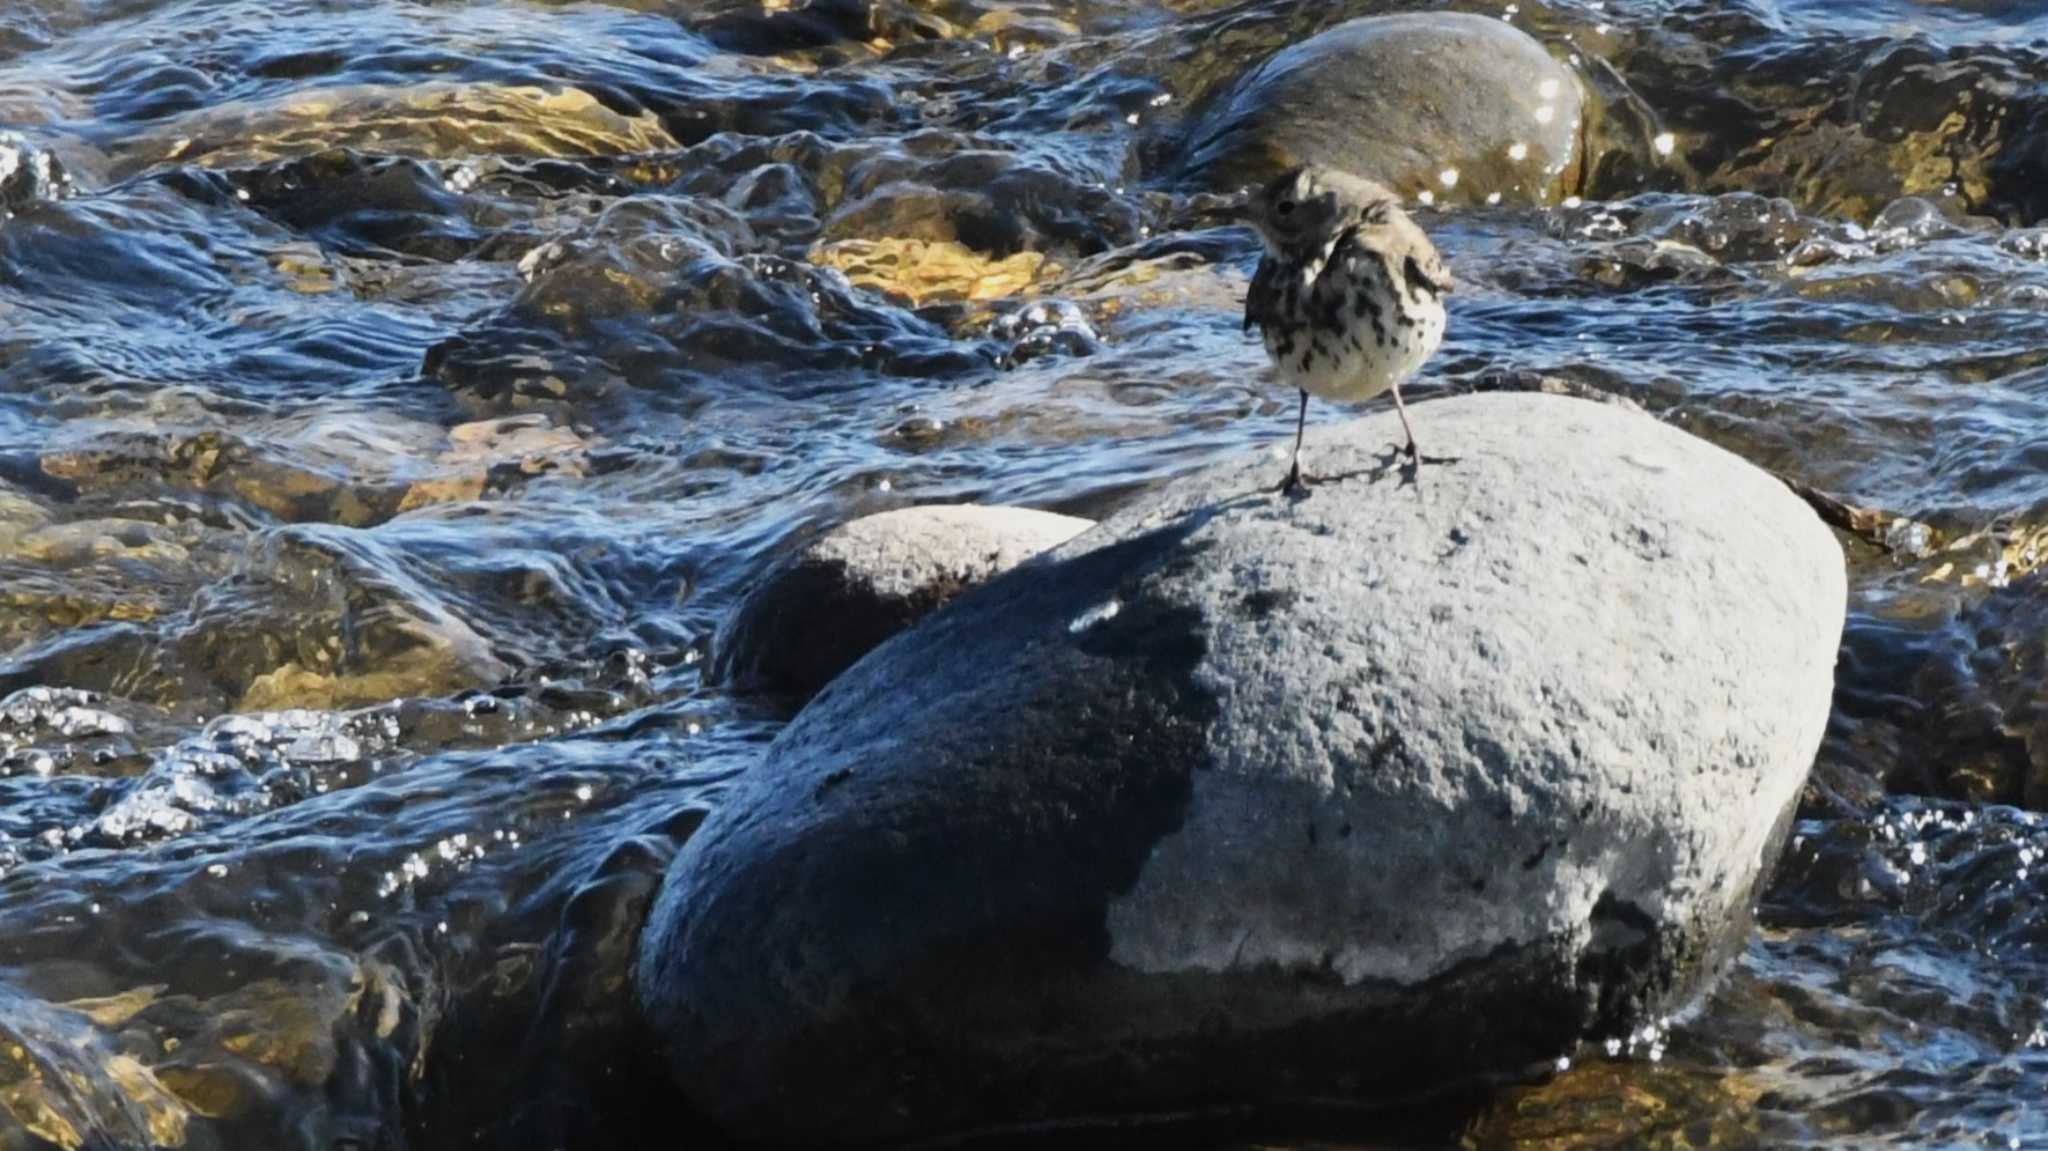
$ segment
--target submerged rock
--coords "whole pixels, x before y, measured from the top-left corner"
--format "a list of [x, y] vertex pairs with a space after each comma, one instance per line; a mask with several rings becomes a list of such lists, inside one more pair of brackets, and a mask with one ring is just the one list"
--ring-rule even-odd
[[71, 176], [51, 152], [32, 144], [18, 132], [0, 131], [0, 221], [10, 217], [37, 202], [63, 199], [73, 192]]
[[1208, 107], [1191, 132], [1184, 165], [1213, 185], [1228, 187], [1263, 181], [1291, 164], [1313, 162], [1373, 177], [1407, 197], [1450, 203], [1481, 203], [1495, 197], [1513, 203], [1553, 202], [1569, 194], [1581, 171], [1583, 92], [1579, 78], [1532, 37], [1500, 20], [1455, 13], [1413, 13], [1351, 20], [1277, 53]]
[[751, 686], [809, 694], [817, 690], [880, 643], [940, 607], [965, 590], [1079, 534], [1093, 524], [1084, 519], [1024, 508], [969, 506], [930, 506], [899, 509], [853, 520], [824, 535], [764, 578], [744, 601], [717, 639], [714, 675]]
[[222, 105], [178, 118], [127, 143], [120, 157], [123, 172], [139, 171], [161, 163], [195, 164], [211, 168], [243, 168], [347, 148], [425, 159], [457, 159], [474, 156], [596, 156], [669, 150], [679, 146], [652, 114], [625, 116], [608, 108], [592, 94], [576, 88], [430, 82], [406, 87], [370, 85], [295, 92], [275, 100]]
[[[372, 1076], [352, 1082], [347, 1071], [374, 1058], [365, 1049], [404, 1026], [407, 1039], [418, 1013], [394, 971], [384, 961], [301, 944], [295, 951], [267, 941], [222, 942], [190, 928], [175, 930], [188, 952], [160, 966], [161, 980], [55, 1005], [0, 983], [0, 1079], [9, 1085], [0, 1102], [0, 1125], [8, 1146], [202, 1148], [241, 1145], [280, 1146], [309, 1138], [346, 1143], [375, 1126], [350, 1108], [397, 1107], [393, 1090]], [[347, 1103], [310, 1115], [273, 1102], [286, 1089], [326, 1083], [349, 1096]], [[267, 960], [277, 965], [261, 975], [244, 975], [234, 964]], [[95, 913], [114, 917], [126, 910], [94, 904]], [[50, 963], [42, 973], [46, 981], [64, 966]], [[289, 971], [289, 981], [268, 971]]]
[[954, 242], [905, 239], [846, 240], [815, 246], [807, 256], [813, 263], [840, 270], [853, 284], [903, 296], [919, 307], [932, 303], [993, 300], [1012, 295], [1061, 270], [1038, 252], [1020, 252], [1003, 259], [990, 258]]
[[974, 593], [873, 653], [814, 700], [678, 856], [643, 938], [637, 990], [688, 1097], [740, 1134], [800, 1144], [871, 1141], [992, 1124], [1223, 1102], [1392, 1097], [1550, 1062], [1582, 1040], [1626, 1035], [1690, 997], [1740, 943], [1828, 717], [1846, 590], [1840, 547], [1808, 509], [1772, 477], [1706, 442], [1617, 407], [1545, 396], [1476, 395], [1426, 404], [1415, 417], [1431, 445], [1460, 457], [1403, 482], [1388, 448], [1400, 431], [1391, 413], [1315, 435], [1307, 464], [1327, 480], [1298, 504], [1271, 493], [1283, 465], [1269, 454], [1189, 477]]
[[525, 286], [510, 306], [428, 349], [421, 371], [448, 387], [466, 411], [480, 417], [552, 408], [583, 421], [634, 386], [683, 396], [757, 386], [763, 378], [837, 376], [858, 387], [862, 371], [929, 377], [984, 370], [993, 359], [989, 349], [954, 341], [939, 324], [854, 286], [841, 271], [757, 250], [743, 223], [721, 206], [672, 206], [609, 211], [592, 228], [530, 249], [517, 264]]
[[1931, 638], [1927, 659], [1915, 678], [1912, 693], [1924, 705], [1910, 742], [1911, 753], [1902, 759], [1889, 783], [1898, 790], [1951, 797], [1983, 804], [2010, 804], [2048, 810], [2048, 685], [2048, 576], [2035, 574], [1986, 591], [1962, 609], [1955, 623]]

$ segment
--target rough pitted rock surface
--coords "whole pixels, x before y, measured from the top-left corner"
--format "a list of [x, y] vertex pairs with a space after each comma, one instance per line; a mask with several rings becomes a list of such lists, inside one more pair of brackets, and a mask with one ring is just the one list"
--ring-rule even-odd
[[1494, 393], [1419, 404], [1411, 415], [1430, 450], [1459, 457], [1404, 484], [1390, 450], [1401, 434], [1392, 413], [1312, 433], [1305, 463], [1327, 481], [1298, 503], [1272, 493], [1284, 464], [1269, 454], [1186, 478], [962, 599], [878, 649], [810, 703], [677, 858], [643, 937], [638, 992], [688, 1097], [739, 1133], [776, 1142], [859, 1143], [991, 1124], [1225, 1101], [1394, 1096], [1551, 1061], [1579, 1041], [1617, 1034], [1693, 994], [1746, 935], [1753, 892], [1769, 870], [1825, 725], [1846, 598], [1842, 555], [1831, 533], [1780, 483], [1732, 455], [1641, 414], [1562, 397]]
[[715, 643], [714, 676], [739, 685], [806, 695], [817, 690], [876, 646], [973, 586], [1069, 539], [1094, 525], [1085, 519], [1025, 508], [966, 505], [910, 507], [863, 517], [833, 529], [774, 569], [742, 602]]
[[1188, 139], [1185, 168], [1224, 189], [1263, 181], [1293, 163], [1318, 163], [1374, 178], [1412, 200], [1426, 192], [1437, 203], [1480, 204], [1496, 193], [1507, 203], [1555, 202], [1570, 194], [1581, 172], [1584, 88], [1577, 75], [1532, 37], [1501, 20], [1457, 13], [1412, 13], [1350, 20], [1275, 54], [1203, 111]]

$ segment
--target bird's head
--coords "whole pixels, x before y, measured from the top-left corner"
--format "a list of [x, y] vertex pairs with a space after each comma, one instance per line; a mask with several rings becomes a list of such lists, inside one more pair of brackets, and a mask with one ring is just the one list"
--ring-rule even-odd
[[1332, 169], [1304, 165], [1292, 167], [1266, 183], [1231, 194], [1203, 196], [1195, 207], [1202, 218], [1245, 224], [1258, 232], [1269, 250], [1279, 253], [1318, 245], [1342, 229], [1356, 225], [1369, 229], [1393, 223], [1404, 217], [1395, 195], [1379, 184]]
[[1336, 214], [1337, 199], [1324, 174], [1312, 167], [1302, 166], [1290, 169], [1247, 193], [1244, 220], [1259, 233], [1270, 250], [1281, 251], [1299, 247], [1304, 238], [1326, 235]]

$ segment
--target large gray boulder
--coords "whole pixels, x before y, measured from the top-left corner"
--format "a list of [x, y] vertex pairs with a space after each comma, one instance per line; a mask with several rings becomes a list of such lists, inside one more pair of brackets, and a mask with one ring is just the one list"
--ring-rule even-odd
[[855, 519], [830, 530], [771, 569], [747, 595], [719, 633], [714, 645], [713, 678], [739, 686], [807, 695], [817, 690], [870, 650], [966, 590], [1092, 527], [1092, 521], [1029, 508], [973, 505], [930, 505], [897, 509]]
[[1650, 417], [1576, 399], [1496, 393], [1418, 405], [1412, 418], [1431, 452], [1459, 457], [1405, 483], [1390, 449], [1401, 435], [1391, 412], [1311, 435], [1307, 470], [1329, 478], [1299, 503], [1273, 493], [1285, 461], [1269, 454], [1185, 478], [887, 642], [813, 700], [678, 856], [644, 933], [637, 990], [688, 1097], [741, 1135], [787, 1144], [860, 1143], [989, 1124], [1240, 1100], [1393, 1097], [1552, 1061], [1582, 1040], [1618, 1035], [1686, 1000], [1740, 944], [1828, 717], [1846, 587], [1839, 545], [1802, 502], [1760, 469]]
[[1573, 190], [1582, 171], [1584, 88], [1577, 75], [1528, 34], [1499, 19], [1456, 13], [1411, 13], [1353, 19], [1278, 52], [1203, 110], [1190, 134], [1184, 165], [1215, 187], [1230, 188], [1263, 181], [1290, 165], [1311, 162], [1375, 178], [1409, 199], [1427, 198], [1439, 203], [1555, 203]]

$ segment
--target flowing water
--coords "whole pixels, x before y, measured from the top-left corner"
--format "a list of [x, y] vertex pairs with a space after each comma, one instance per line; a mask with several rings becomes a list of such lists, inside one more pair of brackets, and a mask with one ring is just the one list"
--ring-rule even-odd
[[[847, 0], [803, 5], [664, 0], [0, 0], [0, 900], [0, 1147], [584, 1148], [711, 1143], [650, 1060], [627, 1005], [634, 933], [667, 859], [787, 718], [778, 702], [724, 695], [700, 675], [714, 627], [777, 554], [821, 527], [902, 503], [983, 500], [1090, 513], [1211, 459], [1284, 440], [1293, 413], [1237, 319], [1254, 243], [1244, 231], [1190, 229], [1167, 165], [1182, 118], [1252, 61], [1347, 16], [1434, 5], [1306, 0]], [[1622, 395], [1840, 502], [1853, 583], [1836, 716], [1753, 946], [1703, 1008], [1499, 1101], [1459, 1136], [1468, 1147], [2048, 1147], [2048, 824], [2048, 729], [2036, 735], [2048, 647], [2048, 373], [2048, 64], [2048, 15], [2024, 0], [1525, 0], [1448, 6], [1513, 20], [1557, 47], [1602, 97], [1583, 186], [1561, 206], [1424, 212], [1462, 290], [1424, 394], [1537, 382]]]

